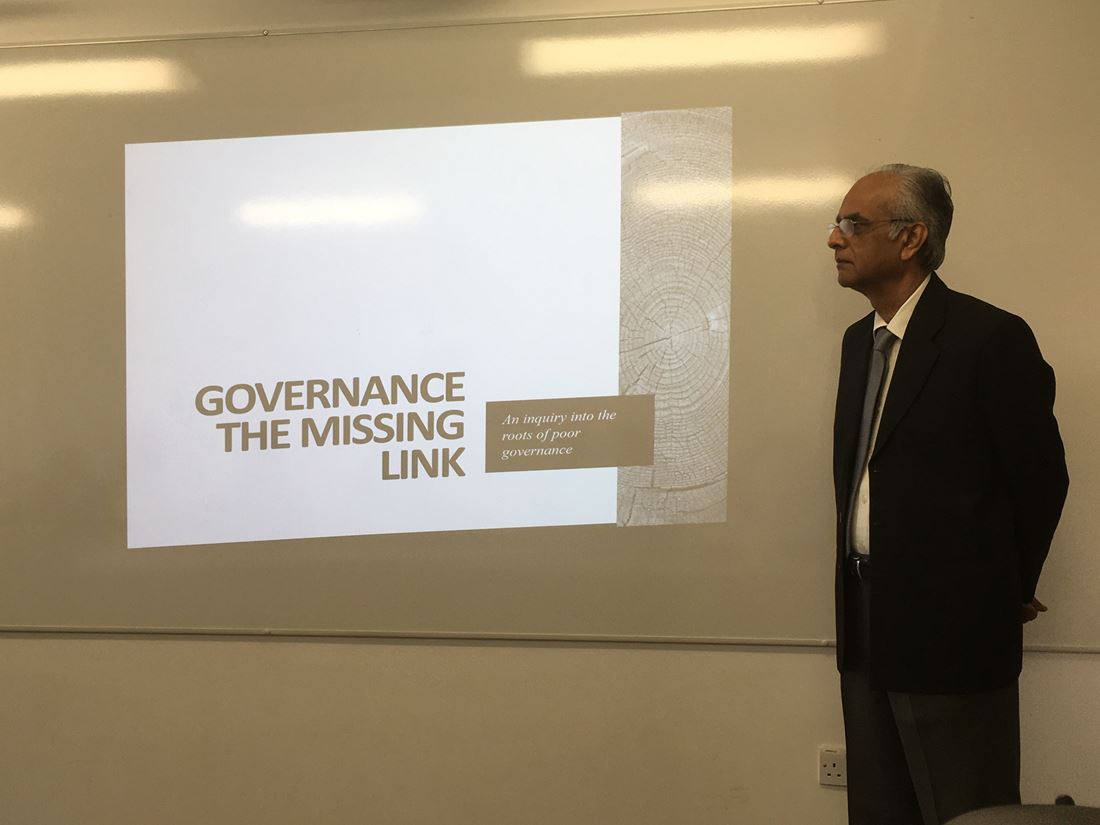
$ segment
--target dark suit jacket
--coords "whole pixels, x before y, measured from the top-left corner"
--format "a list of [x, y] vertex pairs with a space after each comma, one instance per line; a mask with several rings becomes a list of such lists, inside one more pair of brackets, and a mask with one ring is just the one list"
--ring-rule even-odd
[[[870, 463], [870, 660], [872, 685], [883, 689], [927, 693], [962, 693], [1002, 687], [1018, 677], [1022, 661], [1021, 604], [1032, 600], [1069, 485], [1063, 447], [1053, 413], [1055, 379], [1025, 321], [968, 295], [950, 291], [934, 273], [909, 322], [892, 377]], [[839, 667], [844, 667], [845, 576], [842, 565], [848, 501], [872, 341], [873, 312], [849, 328], [844, 335], [834, 431], [834, 478], [837, 506], [836, 611]]]

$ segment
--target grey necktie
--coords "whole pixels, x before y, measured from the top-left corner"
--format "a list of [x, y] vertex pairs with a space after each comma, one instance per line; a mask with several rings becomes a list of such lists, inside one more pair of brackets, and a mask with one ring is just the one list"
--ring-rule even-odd
[[882, 326], [874, 331], [874, 342], [863, 404], [861, 421], [847, 515], [846, 534], [849, 553], [851, 549], [851, 527], [859, 486], [867, 459], [873, 423], [886, 372], [886, 368], [889, 351], [897, 338], [886, 326]]

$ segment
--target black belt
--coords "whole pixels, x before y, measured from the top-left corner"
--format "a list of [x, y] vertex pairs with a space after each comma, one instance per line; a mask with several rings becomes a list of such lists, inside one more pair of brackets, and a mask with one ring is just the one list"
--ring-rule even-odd
[[850, 553], [846, 558], [846, 568], [847, 572], [861, 582], [865, 582], [869, 580], [870, 570], [870, 556], [857, 553]]

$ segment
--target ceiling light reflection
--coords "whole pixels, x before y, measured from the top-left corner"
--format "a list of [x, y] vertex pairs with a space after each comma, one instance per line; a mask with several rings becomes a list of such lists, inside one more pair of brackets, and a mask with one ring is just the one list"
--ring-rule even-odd
[[178, 64], [171, 60], [150, 58], [125, 60], [44, 61], [11, 65], [0, 68], [0, 99], [27, 98], [59, 96], [133, 94], [177, 91], [189, 86], [189, 76]]
[[239, 211], [240, 218], [249, 225], [258, 226], [377, 225], [416, 221], [425, 211], [423, 203], [415, 197], [403, 195], [370, 197], [327, 197], [292, 199], [274, 199], [254, 201], [244, 204]]
[[25, 226], [29, 223], [29, 218], [25, 210], [0, 203], [0, 231], [7, 231], [19, 229]]
[[641, 201], [655, 208], [684, 208], [720, 205], [730, 201], [731, 185], [729, 180], [706, 180], [682, 181], [646, 184], [639, 187], [637, 195]]
[[814, 208], [827, 207], [831, 209], [838, 206], [854, 180], [851, 175], [830, 174], [814, 176], [785, 176], [750, 178], [735, 181], [732, 193], [735, 204], [758, 207], [781, 206], [800, 206]]
[[720, 179], [705, 179], [647, 184], [639, 187], [638, 196], [645, 203], [656, 208], [685, 208], [715, 206], [732, 201], [739, 206], [765, 207], [786, 206], [806, 206], [816, 208], [839, 204], [851, 183], [851, 177], [836, 174], [831, 175], [743, 178], [732, 181]]
[[541, 38], [527, 41], [522, 45], [521, 64], [527, 73], [535, 76], [586, 73], [606, 73], [698, 68], [726, 65], [758, 65], [850, 60], [882, 51], [885, 35], [882, 24], [853, 23], [805, 27], [718, 30], [609, 37]]

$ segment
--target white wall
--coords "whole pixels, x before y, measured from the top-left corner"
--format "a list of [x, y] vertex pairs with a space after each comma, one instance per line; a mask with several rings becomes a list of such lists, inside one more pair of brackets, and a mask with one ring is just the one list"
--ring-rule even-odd
[[[445, 823], [449, 825], [625, 823], [816, 823], [844, 823], [845, 792], [816, 785], [817, 745], [843, 741], [832, 650], [400, 643], [325, 641], [4, 637], [0, 645], [0, 822], [41, 824], [220, 823]], [[1029, 654], [1022, 683], [1025, 802], [1048, 802], [1067, 791], [1083, 804], [1100, 804], [1100, 660], [1088, 654]]]

